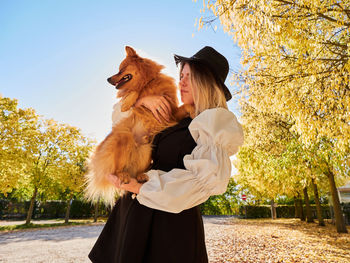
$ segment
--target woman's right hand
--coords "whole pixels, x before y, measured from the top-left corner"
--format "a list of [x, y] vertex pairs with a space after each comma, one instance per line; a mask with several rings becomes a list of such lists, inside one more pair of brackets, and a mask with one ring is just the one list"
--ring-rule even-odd
[[133, 193], [138, 194], [142, 184], [137, 182], [137, 180], [133, 178], [130, 178], [130, 182], [126, 184], [122, 183], [121, 182], [118, 176], [117, 176], [113, 174], [109, 174], [107, 178], [108, 181], [117, 188], [121, 189], [126, 190]]
[[171, 107], [169, 103], [165, 97], [163, 96], [154, 95], [150, 95], [139, 99], [135, 104], [135, 107], [138, 107], [143, 106], [150, 110], [158, 121], [159, 123], [164, 122], [164, 119], [168, 121], [170, 121], [171, 109]]

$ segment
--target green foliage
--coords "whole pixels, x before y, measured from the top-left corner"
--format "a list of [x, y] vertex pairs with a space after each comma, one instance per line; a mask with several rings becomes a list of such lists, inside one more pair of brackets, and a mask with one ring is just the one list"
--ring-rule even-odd
[[238, 210], [237, 199], [239, 189], [238, 191], [237, 185], [233, 178], [231, 178], [226, 191], [225, 193], [221, 195], [211, 196], [207, 201], [200, 205], [201, 213], [204, 215], [228, 215], [237, 214]]

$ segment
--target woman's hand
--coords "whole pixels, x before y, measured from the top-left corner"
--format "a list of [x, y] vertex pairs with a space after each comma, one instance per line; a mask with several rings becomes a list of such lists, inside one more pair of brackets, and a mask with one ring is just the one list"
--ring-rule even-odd
[[120, 179], [115, 175], [111, 174], [109, 175], [108, 176], [108, 180], [115, 186], [120, 189], [126, 190], [130, 192], [138, 194], [142, 184], [138, 183], [136, 179], [132, 178], [130, 178], [130, 182], [128, 184], [124, 184], [120, 182]]
[[168, 121], [170, 121], [171, 109], [171, 107], [169, 103], [165, 98], [164, 96], [150, 95], [152, 96], [147, 96], [140, 99], [135, 103], [135, 107], [138, 107], [143, 106], [150, 110], [158, 121], [159, 122], [163, 122], [162, 118]]

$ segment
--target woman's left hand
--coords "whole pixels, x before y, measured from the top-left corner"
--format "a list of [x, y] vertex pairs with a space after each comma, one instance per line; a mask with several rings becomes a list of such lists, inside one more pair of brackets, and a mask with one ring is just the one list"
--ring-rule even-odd
[[138, 194], [142, 184], [138, 183], [136, 179], [132, 178], [130, 178], [130, 182], [127, 184], [122, 184], [120, 180], [116, 175], [111, 174], [109, 175], [108, 176], [108, 180], [115, 186], [120, 189], [121, 189], [134, 193]]

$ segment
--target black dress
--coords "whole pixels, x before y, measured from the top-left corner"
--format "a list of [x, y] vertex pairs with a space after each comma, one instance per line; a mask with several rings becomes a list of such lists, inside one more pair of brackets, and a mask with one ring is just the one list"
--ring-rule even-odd
[[[199, 208], [198, 206], [183, 211], [179, 213], [171, 213], [149, 208], [139, 203], [136, 198], [132, 200], [130, 192], [122, 197], [118, 199], [97, 241], [89, 254], [90, 260], [95, 263], [173, 263], [204, 263], [208, 261], [205, 243], [203, 223]], [[192, 118], [185, 118], [178, 124], [165, 130], [157, 135], [153, 142], [154, 146], [152, 154], [153, 163], [152, 168], [165, 171], [169, 171], [174, 168], [180, 168], [185, 169], [183, 162], [183, 158], [186, 154], [190, 154], [196, 145], [188, 129]]]

